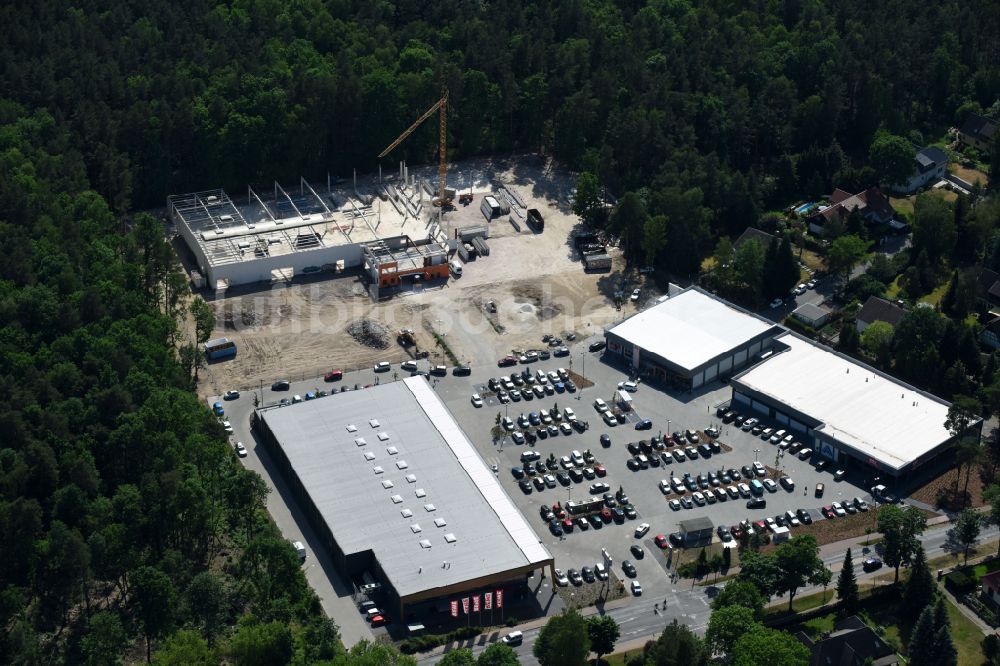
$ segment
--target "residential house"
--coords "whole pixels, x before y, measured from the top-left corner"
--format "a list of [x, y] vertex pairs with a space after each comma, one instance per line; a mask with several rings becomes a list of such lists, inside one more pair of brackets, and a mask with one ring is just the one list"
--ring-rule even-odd
[[860, 334], [876, 321], [884, 321], [894, 328], [907, 312], [903, 308], [882, 298], [870, 296], [856, 316], [856, 328]]
[[757, 240], [766, 252], [772, 241], [779, 240], [777, 236], [756, 228], [748, 227], [736, 240], [733, 245], [734, 249], [738, 249], [743, 244], [751, 240]]
[[908, 194], [928, 185], [933, 184], [942, 179], [946, 176], [949, 159], [946, 153], [938, 147], [930, 146], [922, 149], [916, 153], [914, 171], [908, 182], [899, 189]]
[[987, 599], [993, 603], [995, 607], [1000, 607], [1000, 571], [994, 571], [980, 577], [979, 581], [982, 588], [982, 598]]
[[1000, 274], [988, 268], [981, 268], [977, 275], [977, 305], [984, 310], [990, 310], [999, 305], [1000, 305]]
[[983, 326], [982, 331], [980, 336], [980, 340], [983, 344], [991, 349], [1000, 349], [1000, 316], [994, 316], [990, 315], [989, 318]]
[[810, 232], [817, 235], [822, 235], [826, 226], [832, 222], [839, 221], [842, 226], [846, 226], [848, 217], [856, 208], [865, 221], [871, 224], [889, 224], [894, 220], [895, 212], [886, 196], [876, 186], [857, 194], [852, 194], [838, 188], [829, 197], [831, 205], [819, 208], [807, 220]]
[[814, 640], [801, 631], [795, 634], [796, 638], [811, 651], [809, 666], [863, 666], [868, 663], [874, 666], [895, 666], [900, 663], [894, 650], [857, 616], [850, 616], [836, 623], [833, 631], [818, 640]]
[[974, 113], [970, 113], [967, 117], [959, 130], [958, 135], [959, 140], [964, 144], [971, 146], [983, 151], [990, 151], [997, 127], [997, 122]]
[[798, 307], [792, 312], [792, 316], [803, 323], [815, 329], [819, 329], [827, 323], [832, 315], [831, 311], [812, 303], [807, 303]]

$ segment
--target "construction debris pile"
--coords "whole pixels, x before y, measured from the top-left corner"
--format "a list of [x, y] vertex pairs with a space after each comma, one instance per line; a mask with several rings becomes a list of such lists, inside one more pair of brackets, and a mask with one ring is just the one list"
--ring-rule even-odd
[[368, 319], [360, 319], [348, 325], [345, 331], [360, 344], [375, 349], [387, 349], [390, 343], [390, 332], [387, 328], [377, 321]]

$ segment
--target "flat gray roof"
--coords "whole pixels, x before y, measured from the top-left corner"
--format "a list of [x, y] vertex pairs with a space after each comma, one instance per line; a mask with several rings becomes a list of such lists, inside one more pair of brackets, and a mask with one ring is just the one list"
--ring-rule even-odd
[[775, 324], [739, 309], [697, 288], [689, 288], [627, 319], [608, 331], [613, 334], [690, 372], [716, 357], [738, 348], [770, 329], [781, 330]]
[[683, 532], [699, 532], [713, 529], [714, 525], [711, 519], [705, 516], [683, 520], [679, 524]]
[[823, 423], [815, 429], [855, 449], [859, 454], [869, 456], [895, 469], [901, 468], [950, 439], [951, 435], [944, 425], [950, 404], [798, 336], [789, 333], [778, 339], [789, 346], [789, 350], [778, 353], [733, 379], [734, 385], [742, 385]]
[[260, 412], [344, 555], [372, 550], [384, 574], [401, 597], [552, 560], [551, 556], [424, 377], [413, 377], [360, 390]]

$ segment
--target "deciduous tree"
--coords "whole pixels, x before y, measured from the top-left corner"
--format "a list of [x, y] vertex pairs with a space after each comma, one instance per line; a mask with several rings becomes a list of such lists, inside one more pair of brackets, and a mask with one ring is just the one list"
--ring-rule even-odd
[[735, 666], [801, 666], [809, 661], [809, 649], [788, 632], [765, 628], [761, 626], [750, 630], [735, 643], [729, 663]]
[[883, 555], [884, 561], [895, 569], [895, 575], [894, 582], [898, 582], [899, 567], [905, 564], [909, 564], [919, 546], [918, 538], [926, 528], [926, 518], [917, 507], [909, 506], [905, 510], [893, 504], [885, 504], [879, 508], [877, 519], [877, 529], [883, 536]]
[[969, 551], [974, 544], [978, 541], [981, 531], [982, 521], [978, 512], [972, 508], [966, 508], [959, 515], [955, 523], [954, 532], [956, 540], [962, 547], [966, 564], [968, 559]]
[[612, 653], [615, 645], [620, 635], [620, 628], [617, 622], [610, 615], [595, 615], [587, 618], [587, 629], [590, 642], [591, 650], [596, 653], [598, 662], [600, 662], [602, 656]]
[[560, 615], [552, 616], [541, 629], [532, 649], [534, 656], [542, 666], [579, 666], [584, 663], [591, 647], [587, 624], [583, 617], [574, 609], [566, 609]]
[[761, 626], [755, 614], [753, 609], [740, 606], [725, 606], [712, 612], [705, 635], [705, 643], [713, 653], [721, 655], [731, 655], [735, 644], [744, 634]]

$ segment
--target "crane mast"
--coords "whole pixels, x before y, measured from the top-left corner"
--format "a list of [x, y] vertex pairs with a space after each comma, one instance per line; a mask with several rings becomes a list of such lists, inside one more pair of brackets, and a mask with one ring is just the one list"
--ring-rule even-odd
[[445, 195], [447, 170], [446, 161], [446, 115], [449, 91], [445, 90], [442, 97], [424, 113], [394, 141], [384, 150], [379, 154], [379, 158], [385, 157], [416, 130], [419, 126], [436, 112], [439, 112], [439, 161], [438, 184], [438, 205], [446, 205], [450, 202]]

